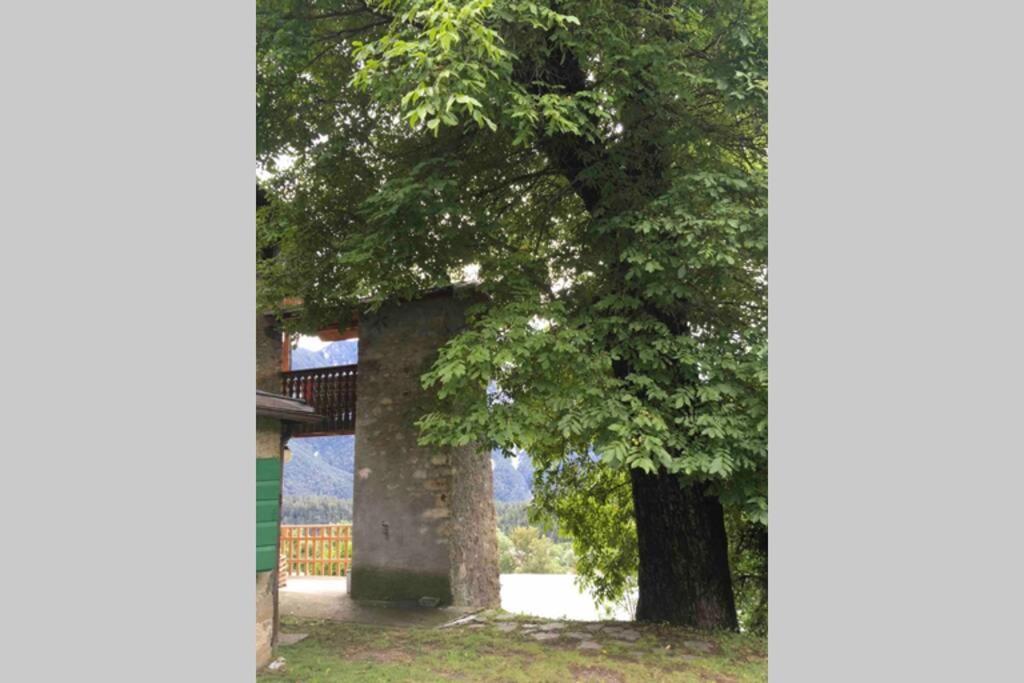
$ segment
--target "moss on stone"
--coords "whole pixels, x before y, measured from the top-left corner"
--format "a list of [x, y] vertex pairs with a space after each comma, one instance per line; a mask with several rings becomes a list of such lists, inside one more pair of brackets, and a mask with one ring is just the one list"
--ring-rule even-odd
[[356, 600], [368, 600], [401, 603], [417, 603], [421, 598], [428, 597], [437, 598], [440, 606], [450, 605], [453, 601], [449, 577], [444, 574], [423, 573], [374, 567], [352, 567], [352, 598]]

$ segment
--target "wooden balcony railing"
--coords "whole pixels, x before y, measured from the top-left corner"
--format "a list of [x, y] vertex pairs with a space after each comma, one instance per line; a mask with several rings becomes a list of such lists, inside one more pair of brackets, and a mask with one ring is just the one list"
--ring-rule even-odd
[[295, 425], [291, 432], [293, 436], [354, 434], [356, 414], [356, 393], [357, 365], [345, 365], [312, 369], [282, 372], [282, 393], [288, 397], [302, 400], [312, 406], [317, 414], [324, 416], [324, 420], [320, 423]]
[[287, 576], [343, 576], [348, 573], [351, 562], [351, 524], [317, 524], [313, 525], [281, 525], [280, 553], [287, 558]]

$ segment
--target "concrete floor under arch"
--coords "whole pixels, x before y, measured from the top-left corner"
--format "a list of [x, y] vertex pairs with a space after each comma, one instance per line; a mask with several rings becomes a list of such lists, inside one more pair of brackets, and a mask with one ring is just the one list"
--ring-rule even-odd
[[[438, 626], [475, 611], [467, 608], [417, 608], [381, 606], [352, 601], [346, 594], [346, 579], [327, 577], [289, 577], [287, 585], [279, 591], [280, 613], [284, 616], [310, 618], [388, 626]], [[610, 618], [627, 621], [632, 618], [628, 610], [622, 606], [609, 613], [598, 610], [587, 593], [579, 590], [574, 583], [575, 576], [568, 574], [504, 574], [500, 576], [501, 586], [502, 608], [508, 612], [546, 618], [586, 621], [598, 621]]]

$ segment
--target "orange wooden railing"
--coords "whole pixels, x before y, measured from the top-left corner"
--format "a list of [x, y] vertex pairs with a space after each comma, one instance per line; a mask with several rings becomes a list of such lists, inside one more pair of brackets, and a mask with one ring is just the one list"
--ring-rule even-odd
[[282, 525], [280, 541], [281, 554], [287, 558], [287, 576], [343, 576], [347, 574], [351, 563], [351, 524], [316, 524], [314, 525]]

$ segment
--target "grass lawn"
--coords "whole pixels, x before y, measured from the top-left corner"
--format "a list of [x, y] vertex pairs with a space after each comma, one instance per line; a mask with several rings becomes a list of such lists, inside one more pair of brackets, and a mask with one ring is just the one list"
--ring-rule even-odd
[[[742, 634], [710, 635], [665, 626], [607, 625], [608, 633], [590, 631], [586, 623], [568, 622], [547, 641], [535, 641], [527, 624], [545, 624], [544, 620], [501, 617], [494, 612], [486, 614], [484, 623], [446, 628], [395, 628], [303, 619], [282, 619], [282, 631], [309, 633], [309, 637], [294, 645], [278, 647], [277, 656], [286, 659], [284, 670], [259, 674], [258, 681], [301, 681], [305, 683], [337, 681], [521, 681], [530, 683], [580, 681], [610, 682], [687, 681], [742, 682], [767, 680], [767, 640]], [[616, 627], [624, 627], [640, 636], [634, 643], [612, 637]], [[600, 649], [580, 650], [583, 641], [600, 644]]]

